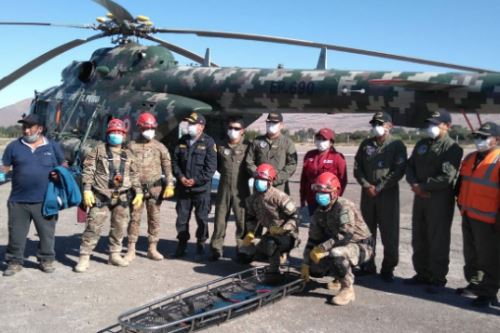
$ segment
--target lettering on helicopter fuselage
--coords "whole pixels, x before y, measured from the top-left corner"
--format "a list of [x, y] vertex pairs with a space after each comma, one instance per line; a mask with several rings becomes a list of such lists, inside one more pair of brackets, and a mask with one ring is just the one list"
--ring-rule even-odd
[[270, 81], [270, 87], [269, 94], [296, 94], [300, 95], [309, 94], [313, 94], [315, 87], [314, 82], [298, 81], [289, 82], [281, 81]]
[[[80, 101], [86, 104], [95, 104], [99, 103], [100, 99], [100, 96], [96, 95], [88, 95], [86, 94], [82, 96]], [[64, 98], [70, 101], [73, 101], [78, 99], [80, 95], [81, 94], [76, 93], [72, 93], [70, 94], [68, 93], [64, 95]]]

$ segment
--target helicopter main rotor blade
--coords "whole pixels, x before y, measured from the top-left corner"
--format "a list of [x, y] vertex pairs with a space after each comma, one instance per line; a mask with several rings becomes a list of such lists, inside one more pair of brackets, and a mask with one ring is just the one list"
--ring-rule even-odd
[[325, 48], [330, 50], [376, 57], [428, 65], [455, 69], [465, 71], [477, 72], [482, 73], [486, 72], [497, 73], [497, 71], [474, 67], [429, 60], [418, 58], [374, 51], [347, 47], [337, 45], [313, 42], [310, 41], [263, 35], [212, 31], [177, 29], [171, 29], [153, 28], [152, 32], [187, 34], [193, 34], [204, 37], [227, 38], [245, 40], [268, 42], [301, 46], [319, 48]]
[[43, 54], [24, 65], [8, 75], [4, 77], [0, 80], [0, 90], [7, 86], [16, 80], [47, 61], [63, 53], [68, 50], [94, 40], [107, 36], [104, 32], [85, 39], [76, 39], [61, 45]]
[[6, 25], [27, 26], [43, 26], [64, 27], [75, 28], [88, 29], [93, 29], [95, 28], [91, 25], [86, 25], [66, 24], [58, 24], [42, 22], [6, 22], [2, 21], [1, 23], [0, 21], [0, 25]]
[[111, 0], [92, 0], [95, 2], [106, 8], [113, 16], [118, 23], [122, 23], [125, 21], [133, 22], [134, 20], [133, 16], [128, 12], [125, 8]]
[[[141, 38], [147, 39], [158, 43], [172, 51], [185, 57], [201, 64], [204, 62], [204, 57], [201, 56], [181, 47], [170, 43], [165, 41], [149, 35], [144, 35], [146, 36], [141, 36]], [[218, 65], [210, 61], [210, 65], [213, 67], [219, 67]]]

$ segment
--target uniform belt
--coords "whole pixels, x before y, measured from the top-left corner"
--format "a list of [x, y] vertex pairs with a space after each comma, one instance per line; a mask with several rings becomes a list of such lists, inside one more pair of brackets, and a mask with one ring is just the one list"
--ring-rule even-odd
[[142, 185], [143, 188], [147, 188], [159, 187], [163, 186], [162, 178], [157, 180], [153, 182], [150, 182], [143, 184]]

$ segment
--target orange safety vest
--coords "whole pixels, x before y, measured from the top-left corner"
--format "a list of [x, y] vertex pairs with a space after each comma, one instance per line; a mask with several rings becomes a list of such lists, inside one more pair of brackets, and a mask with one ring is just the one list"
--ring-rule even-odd
[[486, 223], [493, 224], [496, 222], [496, 217], [498, 213], [500, 204], [500, 186], [499, 182], [500, 154], [500, 148], [495, 148], [485, 156], [485, 157], [477, 166], [473, 171], [475, 161], [477, 156], [477, 152], [472, 153], [466, 157], [462, 164], [460, 172], [461, 182], [458, 199], [458, 204], [462, 215], [466, 214], [469, 217]]

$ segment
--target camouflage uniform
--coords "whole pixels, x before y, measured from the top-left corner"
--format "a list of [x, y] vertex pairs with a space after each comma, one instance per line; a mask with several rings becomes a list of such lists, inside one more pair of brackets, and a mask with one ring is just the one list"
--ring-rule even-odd
[[[304, 250], [303, 259], [304, 264], [311, 266], [311, 276], [320, 276], [331, 275], [338, 279], [343, 287], [350, 288], [354, 282], [354, 276], [351, 267], [363, 264], [371, 259], [373, 251], [373, 241], [369, 228], [365, 223], [359, 210], [353, 202], [340, 196], [335, 203], [329, 209], [317, 208], [313, 216], [309, 231], [308, 241]], [[313, 263], [309, 255], [312, 249], [319, 244], [329, 255], [320, 260], [318, 264]]]
[[174, 186], [173, 179], [171, 161], [170, 155], [168, 149], [161, 143], [154, 139], [148, 141], [142, 138], [136, 141], [133, 141], [129, 144], [129, 148], [134, 155], [139, 173], [139, 178], [144, 194], [144, 204], [138, 209], [132, 209], [131, 218], [128, 228], [128, 242], [137, 242], [138, 238], [141, 219], [144, 206], [146, 206], [148, 221], [148, 240], [151, 244], [159, 242], [160, 220], [160, 207], [162, 200], [162, 173], [165, 175], [167, 186]]
[[[381, 238], [384, 248], [384, 255], [382, 264], [381, 273], [392, 273], [398, 263], [399, 253], [399, 234], [400, 218], [399, 187], [398, 182], [404, 176], [407, 156], [406, 148], [401, 140], [396, 140], [389, 136], [380, 145], [375, 137], [364, 140], [359, 147], [355, 157], [354, 170], [354, 176], [360, 185], [364, 188], [375, 186], [377, 191], [377, 197], [370, 197], [365, 191], [361, 191], [361, 210], [364, 220], [368, 226], [375, 242], [377, 233], [377, 225], [380, 229]], [[375, 269], [375, 264], [372, 262], [366, 265]]]
[[[271, 186], [266, 192], [262, 193], [255, 191], [246, 201], [246, 223], [247, 231], [255, 231], [260, 224], [268, 230], [262, 237], [255, 249], [257, 255], [262, 255], [269, 259], [271, 271], [278, 271], [279, 267], [281, 254], [290, 252], [297, 244], [298, 234], [298, 222], [297, 209], [295, 204], [287, 194]], [[281, 235], [271, 235], [269, 231], [271, 227], [282, 227], [288, 231]]]
[[277, 139], [269, 139], [266, 135], [257, 137], [250, 145], [247, 156], [245, 160], [248, 172], [252, 175], [254, 174], [256, 169], [260, 164], [265, 163], [271, 164], [277, 170], [277, 176], [273, 183], [273, 186], [280, 190], [284, 191], [289, 194], [288, 181], [295, 171], [297, 166], [297, 154], [295, 146], [291, 139], [285, 135], [281, 134]]
[[425, 198], [415, 195], [413, 205], [412, 228], [413, 265], [419, 279], [443, 286], [446, 282], [446, 276], [448, 272], [451, 230], [455, 202], [453, 189], [454, 181], [457, 175], [463, 154], [463, 150], [447, 134], [441, 138], [435, 139], [426, 138], [417, 142], [408, 163], [406, 171], [406, 178], [409, 184], [419, 184], [424, 191], [430, 193], [430, 198]]
[[245, 200], [250, 194], [250, 190], [248, 184], [249, 177], [244, 162], [245, 155], [248, 148], [248, 142], [242, 141], [239, 143], [231, 144], [227, 141], [223, 144], [217, 146], [217, 169], [221, 175], [217, 195], [215, 212], [214, 229], [211, 241], [212, 252], [222, 255], [223, 246], [227, 224], [231, 208], [232, 207], [235, 216], [237, 248], [241, 247], [241, 241], [244, 235], [245, 228], [244, 224], [245, 214]]
[[[125, 148], [115, 147], [100, 143], [87, 155], [83, 164], [82, 181], [84, 191], [93, 191], [97, 203], [89, 211], [85, 230], [82, 236], [82, 240], [80, 250], [80, 255], [90, 255], [95, 247], [105, 223], [111, 212], [111, 225], [109, 237], [109, 250], [111, 254], [116, 253], [120, 253], [122, 249], [122, 242], [129, 218], [129, 204], [132, 188], [135, 193], [140, 193], [141, 189], [139, 181], [136, 163], [131, 151]], [[112, 155], [113, 164], [117, 172], [120, 169], [121, 161], [124, 160], [124, 171], [122, 177], [123, 181], [118, 187], [110, 186], [110, 181], [114, 177], [110, 174], [111, 170], [106, 147], [109, 147]]]

